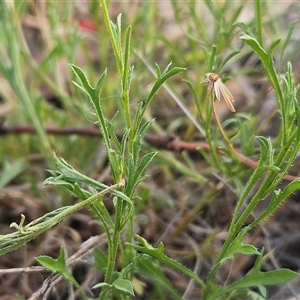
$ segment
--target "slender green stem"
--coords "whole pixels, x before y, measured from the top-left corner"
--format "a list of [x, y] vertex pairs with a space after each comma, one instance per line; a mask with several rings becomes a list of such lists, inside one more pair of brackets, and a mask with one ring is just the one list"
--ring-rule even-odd
[[105, 232], [107, 239], [108, 248], [112, 247], [111, 246], [111, 240], [109, 227], [107, 222], [105, 218], [102, 214], [98, 209], [96, 205], [95, 204], [91, 204], [93, 205], [90, 205], [92, 211], [96, 218], [100, 220]]
[[220, 262], [229, 248], [231, 243], [233, 242], [233, 237], [231, 234], [225, 241], [217, 258], [214, 264], [207, 280], [207, 282], [204, 289], [203, 288], [202, 298], [200, 299], [208, 299], [209, 294], [211, 293], [211, 289], [214, 282], [215, 277], [221, 266]]
[[262, 15], [261, 0], [255, 0], [255, 17], [256, 23], [257, 37], [259, 44], [260, 44], [262, 48], [264, 44], [263, 41], [263, 32]]
[[[113, 283], [112, 282], [114, 269], [116, 261], [119, 245], [119, 241], [121, 230], [121, 218], [122, 216], [120, 211], [122, 208], [122, 201], [121, 199], [119, 204], [118, 202], [116, 206], [115, 221], [115, 226], [110, 244], [108, 244], [108, 255], [107, 268], [105, 276], [105, 282], [109, 284]], [[106, 296], [110, 289], [111, 288], [107, 286], [102, 289], [99, 299], [103, 299], [103, 300], [107, 299], [107, 296]]]
[[[126, 32], [125, 47], [125, 53], [123, 58], [122, 52], [121, 37], [121, 30], [118, 22], [114, 30], [111, 22], [105, 0], [99, 0], [103, 11], [105, 23], [109, 34], [113, 49], [117, 62], [119, 70], [120, 77], [122, 90], [121, 95], [123, 111], [125, 116], [127, 128], [131, 128], [130, 108], [129, 103], [129, 98], [130, 76], [130, 47], [131, 31], [131, 27], [129, 26]], [[133, 147], [133, 142], [134, 138], [130, 132], [129, 146], [130, 152]]]
[[108, 33], [109, 34], [113, 49], [117, 62], [120, 74], [123, 74], [124, 67], [123, 63], [122, 56], [120, 53], [119, 45], [117, 43], [114, 32], [112, 26], [108, 11], [106, 3], [106, 0], [100, 0], [101, 7], [103, 12], [105, 22]]
[[[107, 271], [105, 275], [105, 282], [110, 284], [111, 282], [112, 284], [112, 277], [116, 260], [119, 242], [119, 239], [120, 233], [116, 228], [117, 227], [119, 227], [117, 223], [116, 225], [115, 223], [115, 229], [113, 233], [112, 242], [109, 248], [108, 249], [108, 256]], [[119, 222], [117, 219], [116, 222]], [[117, 212], [116, 215], [117, 216], [118, 216]]]
[[[267, 175], [264, 181], [259, 188], [259, 189], [255, 194], [251, 200], [247, 205], [245, 209], [242, 213], [241, 215], [236, 222], [237, 223], [232, 223], [232, 227], [231, 225], [229, 231], [233, 230], [233, 235], [235, 236], [240, 230], [245, 223], [245, 222], [249, 217], [254, 209], [260, 201], [261, 201], [269, 194], [268, 189], [267, 191], [269, 184], [273, 182], [277, 175], [278, 174], [271, 173], [267, 174]], [[276, 183], [278, 184], [277, 180]]]
[[[113, 49], [117, 62], [119, 70], [122, 91], [121, 92], [122, 105], [127, 127], [129, 129], [131, 128], [131, 124], [129, 100], [130, 79], [131, 75], [130, 64], [130, 50], [131, 26], [126, 30], [125, 48], [124, 58], [122, 52], [121, 36], [120, 19], [118, 19], [116, 27], [114, 29], [110, 20], [105, 0], [100, 0], [101, 6], [102, 8], [106, 26], [109, 34]], [[123, 214], [126, 208], [126, 204], [121, 198], [116, 199], [115, 224], [112, 238], [108, 248], [108, 259], [107, 268], [105, 276], [105, 283], [112, 284], [113, 276], [120, 240], [120, 235], [123, 228]], [[134, 141], [133, 133], [129, 132], [129, 153], [133, 153]], [[110, 288], [106, 287], [101, 291], [100, 299], [106, 299], [108, 293]], [[128, 236], [128, 240], [132, 240], [132, 236]], [[115, 174], [115, 176], [122, 176], [122, 174]], [[114, 172], [113, 167], [111, 172]], [[133, 225], [132, 221], [130, 225]]]

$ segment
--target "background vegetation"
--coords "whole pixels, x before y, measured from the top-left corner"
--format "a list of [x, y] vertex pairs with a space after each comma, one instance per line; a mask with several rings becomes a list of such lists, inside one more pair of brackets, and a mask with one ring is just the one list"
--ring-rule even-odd
[[[34, 298], [43, 293], [45, 299], [76, 299], [102, 297], [145, 299], [201, 299], [245, 299], [252, 298], [285, 299], [299, 293], [296, 277], [290, 284], [279, 285], [295, 277], [299, 267], [298, 243], [299, 209], [297, 189], [299, 136], [298, 123], [299, 39], [298, 8], [296, 3], [229, 1], [207, 1], [202, 2], [188, 1], [163, 1], [107, 2], [107, 8], [113, 24], [110, 31], [105, 12], [98, 1], [83, 2], [61, 1], [35, 3], [31, 1], [1, 2], [0, 15], [0, 112], [1, 116], [0, 139], [0, 201], [1, 259], [0, 294], [10, 299]], [[228, 145], [214, 119], [208, 89], [201, 83], [208, 72], [218, 73], [234, 97], [235, 114], [231, 112], [223, 101], [215, 103], [216, 113], [229, 140]], [[112, 192], [115, 198], [100, 191], [119, 182], [123, 177], [128, 185]], [[38, 255], [43, 268], [36, 268]], [[101, 89], [100, 107], [97, 97]], [[103, 202], [95, 202], [101, 196]]]

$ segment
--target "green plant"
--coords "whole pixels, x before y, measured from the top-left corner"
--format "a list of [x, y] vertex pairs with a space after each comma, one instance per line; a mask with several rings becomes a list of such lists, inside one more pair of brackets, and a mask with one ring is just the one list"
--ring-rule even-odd
[[[260, 145], [260, 156], [258, 164], [246, 186], [238, 188], [235, 195], [240, 195], [235, 208], [228, 235], [216, 259], [206, 282], [198, 282], [203, 288], [202, 299], [226, 299], [230, 296], [234, 300], [242, 296], [259, 297], [256, 293], [251, 292], [249, 288], [257, 287], [262, 298], [266, 297], [266, 286], [284, 283], [298, 275], [298, 274], [287, 269], [280, 269], [275, 271], [261, 272], [263, 251], [249, 244], [243, 244], [244, 237], [249, 231], [269, 217], [288, 196], [300, 187], [300, 180], [296, 179], [290, 183], [282, 190], [277, 188], [295, 160], [300, 144], [300, 130], [298, 125], [300, 113], [297, 97], [298, 87], [294, 85], [293, 80], [292, 67], [290, 63], [287, 64], [287, 73], [283, 76], [277, 74], [273, 59], [273, 50], [281, 40], [277, 39], [267, 48], [263, 44], [262, 6], [260, 1], [255, 1], [255, 16], [257, 32], [253, 33], [245, 23], [237, 23], [236, 26], [241, 28], [246, 32], [241, 38], [258, 56], [261, 62], [266, 76], [273, 87], [279, 103], [280, 115], [282, 120], [281, 128], [275, 143], [271, 143], [270, 139], [260, 136], [256, 137]], [[212, 104], [206, 105], [207, 118], [202, 117], [206, 131], [206, 138], [211, 148], [213, 160], [203, 151], [201, 151], [208, 161], [223, 173], [230, 175], [231, 171], [217, 153], [220, 147], [218, 139], [212, 138], [211, 129], [211, 117], [213, 112], [222, 135], [227, 143], [221, 148], [232, 160], [229, 164], [239, 164], [239, 157], [223, 130], [214, 110], [215, 93], [220, 98], [213, 86], [214, 82], [208, 88]], [[256, 255], [257, 259], [253, 268], [248, 274], [238, 281], [223, 287], [216, 283], [216, 276], [226, 261], [232, 259], [236, 254], [251, 255]], [[214, 45], [209, 53], [205, 48], [207, 67], [208, 72], [220, 71], [225, 64], [239, 52], [235, 50], [225, 58], [224, 62], [220, 63], [220, 58], [217, 53], [218, 47]], [[259, 215], [253, 222], [245, 226], [245, 222], [250, 216], [256, 206], [270, 194], [272, 195], [271, 199], [266, 210]], [[165, 265], [162, 252], [164, 246], [160, 245], [155, 251], [160, 254], [155, 257]], [[259, 189], [254, 191], [249, 202], [245, 207], [244, 205], [248, 196], [258, 182], [260, 182]], [[211, 1], [207, 1], [210, 10], [214, 13], [221, 13]], [[138, 248], [139, 252], [148, 253], [152, 247], [143, 242], [144, 248]], [[294, 26], [294, 22], [283, 45], [282, 52], [284, 51]], [[198, 103], [197, 107], [201, 116], [203, 110]], [[188, 83], [192, 90], [192, 85]]]
[[[131, 26], [127, 28], [124, 44], [122, 43], [121, 26], [121, 15], [118, 16], [116, 24], [111, 22], [105, 1], [101, 1], [105, 22], [111, 41], [119, 72], [121, 88], [120, 96], [122, 104], [122, 112], [125, 119], [126, 129], [121, 140], [117, 137], [113, 123], [117, 115], [110, 122], [105, 116], [101, 104], [100, 92], [107, 76], [107, 71], [103, 72], [95, 87], [92, 87], [83, 71], [75, 65], [69, 65], [81, 83], [73, 83], [86, 94], [94, 106], [105, 144], [115, 186], [108, 187], [81, 174], [65, 161], [54, 156], [54, 160], [59, 171], [51, 171], [52, 176], [46, 180], [44, 184], [53, 184], [66, 187], [83, 201], [78, 204], [68, 207], [62, 207], [24, 226], [24, 215], [19, 225], [14, 223], [10, 227], [15, 227], [17, 231], [2, 238], [0, 242], [2, 246], [1, 253], [2, 255], [17, 248], [63, 220], [72, 213], [85, 206], [89, 206], [93, 213], [101, 222], [106, 233], [108, 249], [108, 255], [104, 282], [94, 287], [103, 287], [99, 299], [106, 299], [115, 290], [125, 294], [133, 294], [132, 284], [126, 277], [131, 272], [133, 257], [132, 251], [124, 249], [121, 253], [124, 270], [116, 277], [115, 267], [117, 254], [121, 246], [121, 234], [126, 227], [127, 231], [126, 241], [131, 242], [133, 238], [134, 213], [134, 202], [139, 199], [135, 194], [135, 189], [140, 182], [145, 179], [144, 171], [155, 155], [154, 151], [141, 156], [140, 151], [143, 138], [152, 121], [143, 123], [143, 118], [146, 110], [158, 90], [167, 79], [185, 69], [176, 67], [169, 70], [170, 64], [162, 71], [156, 66], [157, 79], [151, 91], [146, 99], [140, 102], [134, 116], [129, 109], [129, 94], [133, 68], [130, 64], [130, 50]], [[62, 251], [57, 261], [47, 257], [41, 257], [37, 259], [43, 266], [61, 274], [77, 286], [74, 280], [65, 268], [64, 256]], [[109, 191], [115, 196], [114, 201], [116, 214], [113, 220], [102, 203], [96, 201]], [[79, 184], [86, 184], [93, 192], [83, 189]], [[124, 178], [127, 184], [120, 192], [116, 190], [124, 185]], [[96, 193], [96, 189], [104, 190]]]
[[18, 11], [22, 9], [22, 3], [18, 3], [14, 11], [5, 1], [1, 1], [0, 5], [1, 13], [1, 27], [4, 33], [2, 33], [2, 41], [4, 45], [0, 52], [1, 57], [0, 70], [8, 82], [21, 103], [24, 110], [34, 125], [40, 140], [40, 148], [44, 153], [50, 157], [51, 149], [49, 141], [45, 133], [41, 120], [40, 113], [37, 106], [34, 106], [27, 88], [26, 89], [26, 84], [23, 79], [23, 72], [22, 63], [24, 63], [22, 56], [22, 52], [24, 52], [28, 55], [29, 49], [20, 45], [19, 39], [23, 38], [21, 31], [22, 31], [15, 15]]
[[[265, 272], [261, 271], [264, 252], [252, 245], [243, 243], [245, 237], [249, 231], [269, 217], [280, 204], [292, 193], [300, 187], [300, 180], [296, 179], [281, 190], [277, 188], [293, 163], [300, 145], [300, 129], [294, 125], [299, 123], [300, 112], [297, 100], [297, 88], [293, 81], [292, 66], [288, 62], [286, 74], [282, 77], [276, 69], [273, 60], [273, 51], [279, 44], [279, 40], [275, 40], [270, 46], [266, 47], [263, 40], [262, 6], [259, 0], [255, 1], [256, 32], [252, 32], [251, 27], [243, 23], [238, 23], [232, 27], [242, 9], [242, 4], [231, 10], [230, 1], [225, 1], [223, 7], [209, 0], [205, 1], [208, 10], [218, 22], [211, 38], [203, 22], [197, 19], [195, 1], [187, 2], [190, 14], [194, 16], [199, 34], [203, 39], [203, 51], [199, 51], [197, 39], [188, 32], [188, 42], [191, 49], [191, 56], [184, 57], [176, 47], [162, 38], [181, 62], [188, 64], [201, 58], [202, 66], [197, 68], [197, 76], [203, 76], [205, 60], [206, 71], [220, 73], [239, 52], [234, 50], [223, 58], [222, 52], [227, 49], [241, 27], [245, 33], [241, 39], [259, 58], [266, 76], [274, 90], [279, 103], [280, 116], [282, 121], [280, 131], [274, 142], [262, 136], [256, 137], [260, 147], [260, 158], [247, 184], [243, 186], [243, 178], [239, 178], [238, 173], [243, 170], [240, 153], [233, 147], [233, 141], [238, 138], [247, 142], [253, 139], [252, 133], [243, 121], [247, 116], [234, 117], [221, 123], [215, 111], [214, 102], [216, 97], [220, 98], [213, 85], [209, 86], [208, 97], [197, 97], [198, 94], [205, 95], [205, 88], [201, 85], [194, 86], [189, 80], [185, 81], [195, 99], [197, 111], [209, 149], [209, 154], [200, 149], [208, 164], [229, 178], [236, 188], [235, 193], [238, 197], [227, 237], [215, 260], [207, 279], [202, 278], [188, 268], [166, 254], [166, 246], [160, 242], [156, 248], [140, 235], [134, 236], [135, 210], [141, 205], [137, 188], [146, 177], [144, 173], [148, 165], [155, 160], [174, 169], [197, 183], [209, 183], [209, 192], [195, 205], [194, 214], [198, 212], [205, 204], [210, 203], [219, 190], [206, 176], [199, 173], [188, 156], [183, 154], [183, 164], [174, 156], [161, 153], [156, 158], [157, 153], [147, 149], [146, 154], [142, 148], [143, 139], [152, 124], [152, 120], [144, 121], [151, 102], [159, 89], [173, 76], [185, 70], [178, 67], [172, 68], [168, 65], [163, 71], [156, 65], [156, 81], [145, 99], [139, 102], [134, 112], [131, 108], [131, 87], [134, 70], [131, 64], [131, 25], [123, 34], [120, 14], [114, 23], [110, 20], [106, 0], [100, 0], [106, 27], [114, 54], [119, 76], [120, 96], [120, 111], [110, 119], [103, 104], [103, 91], [110, 80], [110, 69], [104, 71], [98, 80], [91, 79], [83, 69], [74, 64], [69, 65], [75, 77], [74, 84], [91, 102], [96, 113], [96, 121], [101, 130], [112, 175], [113, 185], [108, 186], [93, 179], [76, 170], [72, 165], [53, 154], [56, 170], [50, 171], [51, 175], [44, 183], [48, 185], [55, 185], [71, 191], [82, 202], [69, 206], [63, 206], [25, 225], [25, 216], [22, 215], [20, 223], [10, 224], [16, 231], [7, 235], [0, 236], [0, 256], [18, 248], [54, 226], [83, 207], [88, 207], [95, 219], [99, 221], [106, 235], [107, 253], [97, 250], [93, 253], [96, 259], [94, 266], [104, 273], [104, 281], [98, 283], [93, 287], [101, 289], [98, 299], [108, 299], [115, 296], [121, 299], [128, 299], [134, 296], [134, 280], [136, 274], [147, 276], [155, 283], [154, 297], [164, 299], [166, 290], [175, 300], [183, 298], [161, 269], [162, 265], [173, 269], [191, 279], [201, 288], [201, 299], [240, 299], [244, 297], [265, 298], [267, 294], [266, 286], [284, 283], [298, 275], [294, 272], [286, 269]], [[238, 254], [256, 256], [256, 261], [251, 271], [242, 278], [227, 285], [218, 283], [217, 276], [225, 263], [233, 259]], [[50, 271], [61, 275], [78, 289], [84, 299], [89, 299], [67, 267], [64, 248], [61, 248], [57, 260], [45, 255], [37, 257], [38, 262]], [[268, 195], [272, 196], [268, 206], [255, 220], [245, 226], [246, 221], [260, 202], [266, 199]], [[102, 200], [103, 195], [112, 193], [115, 215], [111, 216]], [[182, 17], [178, 1], [171, 1], [178, 21]], [[232, 135], [225, 130], [230, 123], [243, 128]], [[125, 130], [121, 138], [117, 133], [116, 124], [125, 124]], [[293, 23], [282, 48], [281, 58], [294, 28]], [[34, 123], [42, 141], [46, 143], [39, 122]], [[186, 220], [178, 226], [178, 232], [187, 226]], [[13, 78], [8, 76], [20, 97], [19, 87], [14, 85]], [[33, 120], [36, 116], [30, 108], [27, 113]], [[10, 69], [3, 65], [2, 72], [7, 75]], [[6, 172], [8, 179], [16, 175]], [[227, 156], [226, 160], [220, 155], [220, 151]], [[257, 288], [259, 292], [253, 292], [252, 288]], [[211, 48], [212, 41], [218, 41]], [[107, 57], [103, 49], [101, 55]], [[247, 202], [250, 192], [252, 198]], [[212, 115], [217, 123], [215, 127]], [[54, 49], [52, 55], [59, 51]], [[219, 139], [220, 133], [224, 140]], [[259, 183], [259, 189], [254, 189]], [[52, 18], [56, 18], [52, 11]], [[244, 144], [245, 150], [249, 150]]]
[[[273, 213], [288, 196], [300, 187], [298, 178], [288, 184], [283, 190], [277, 189], [283, 178], [291, 167], [296, 157], [300, 144], [300, 132], [299, 127], [294, 125], [299, 123], [300, 111], [297, 96], [298, 86], [294, 85], [293, 80], [292, 67], [290, 63], [287, 64], [287, 73], [283, 76], [277, 73], [274, 65], [273, 56], [274, 48], [279, 44], [280, 39], [274, 40], [268, 48], [265, 48], [263, 40], [262, 6], [260, 1], [255, 1], [255, 16], [257, 32], [253, 33], [245, 23], [236, 23], [246, 32], [241, 38], [258, 56], [262, 64], [265, 74], [274, 90], [279, 103], [280, 116], [282, 120], [276, 143], [272, 144], [270, 139], [260, 136], [256, 137], [260, 144], [261, 151], [258, 165], [252, 175], [246, 186], [235, 193], [240, 196], [235, 208], [228, 235], [210, 273], [202, 295], [203, 299], [217, 299], [229, 295], [233, 291], [241, 291], [250, 287], [257, 287], [262, 296], [266, 298], [266, 291], [265, 286], [283, 283], [298, 275], [288, 269], [280, 269], [275, 271], [265, 272], [260, 271], [262, 260], [263, 251], [259, 251], [254, 246], [242, 244], [244, 237], [251, 229], [260, 224]], [[242, 279], [228, 286], [223, 288], [215, 283], [217, 274], [226, 260], [231, 259], [238, 253], [246, 255], [256, 255], [258, 258], [252, 271]], [[256, 219], [245, 227], [245, 223], [257, 205], [266, 198], [269, 194], [273, 195], [266, 210], [259, 215]], [[228, 149], [224, 149], [233, 161], [238, 161], [231, 144], [225, 136]], [[244, 206], [246, 199], [260, 180], [259, 188], [252, 195], [248, 203]], [[213, 49], [208, 57], [209, 62], [218, 61]], [[218, 69], [217, 65], [208, 63], [209, 70]], [[214, 92], [211, 87], [210, 96], [214, 102]], [[220, 161], [216, 156], [215, 165], [220, 167]], [[213, 141], [209, 139], [211, 147], [218, 147]], [[286, 39], [282, 51], [284, 51], [287, 43]]]

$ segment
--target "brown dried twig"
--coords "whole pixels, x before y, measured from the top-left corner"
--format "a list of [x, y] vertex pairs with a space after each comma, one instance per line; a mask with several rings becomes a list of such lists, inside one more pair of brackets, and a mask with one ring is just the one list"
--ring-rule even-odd
[[[170, 151], [180, 152], [182, 151], [193, 152], [197, 152], [201, 149], [208, 153], [212, 151], [208, 143], [199, 141], [200, 142], [186, 142], [181, 140], [177, 137], [173, 135], [162, 136], [147, 134], [144, 139], [148, 144], [158, 149], [164, 149]], [[91, 137], [101, 137], [102, 135], [98, 127], [91, 126], [89, 127], [74, 127], [66, 128], [48, 127], [44, 129], [48, 134], [59, 135], [61, 136], [66, 135], [77, 135]], [[0, 135], [19, 134], [35, 134], [35, 129], [32, 125], [24, 124], [25, 125], [4, 126], [0, 126]], [[240, 162], [246, 166], [255, 169], [258, 163], [250, 158], [242, 154], [240, 150], [233, 148]], [[287, 181], [292, 181], [298, 177], [290, 175], [285, 175], [283, 179]], [[220, 149], [217, 149], [217, 154], [222, 156], [226, 156], [226, 153]], [[121, 139], [123, 134], [116, 134]]]

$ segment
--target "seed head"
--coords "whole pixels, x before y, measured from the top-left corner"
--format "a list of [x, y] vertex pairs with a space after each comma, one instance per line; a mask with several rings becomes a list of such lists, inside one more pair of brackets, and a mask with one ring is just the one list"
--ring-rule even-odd
[[223, 83], [220, 78], [218, 74], [214, 73], [206, 73], [205, 76], [206, 76], [205, 80], [201, 81], [202, 84], [203, 82], [206, 86], [207, 84], [208, 92], [211, 93], [215, 93], [217, 99], [220, 101], [221, 97], [223, 98], [228, 106], [232, 112], [235, 112], [235, 109], [233, 105], [234, 99], [232, 95]]

